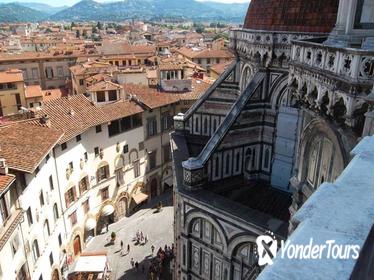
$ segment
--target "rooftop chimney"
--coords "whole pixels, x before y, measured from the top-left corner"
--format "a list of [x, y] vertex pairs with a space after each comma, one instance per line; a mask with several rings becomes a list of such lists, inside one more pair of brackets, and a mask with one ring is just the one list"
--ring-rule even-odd
[[7, 175], [8, 173], [8, 167], [6, 163], [6, 160], [4, 158], [0, 158], [0, 175]]
[[45, 115], [43, 115], [41, 119], [41, 123], [46, 125], [46, 126], [50, 127], [51, 123], [50, 124], [50, 119], [46, 113]]

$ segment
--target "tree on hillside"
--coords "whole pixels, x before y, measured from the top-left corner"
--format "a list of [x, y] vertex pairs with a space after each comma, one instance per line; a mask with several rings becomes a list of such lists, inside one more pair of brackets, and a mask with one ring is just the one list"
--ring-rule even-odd
[[98, 21], [96, 27], [98, 28], [96, 29], [102, 30], [103, 28], [103, 27], [102, 23]]
[[78, 30], [76, 30], [76, 38], [80, 38], [80, 31]]
[[71, 28], [76, 27], [77, 26], [73, 21], [71, 24]]

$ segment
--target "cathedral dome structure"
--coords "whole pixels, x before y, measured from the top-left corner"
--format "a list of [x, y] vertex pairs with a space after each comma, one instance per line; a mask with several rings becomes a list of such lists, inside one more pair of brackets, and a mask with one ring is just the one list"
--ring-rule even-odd
[[255, 0], [251, 0], [246, 16], [244, 26], [245, 29], [263, 30], [270, 31], [280, 31], [318, 33], [329, 33], [334, 27], [336, 22], [339, 0]]

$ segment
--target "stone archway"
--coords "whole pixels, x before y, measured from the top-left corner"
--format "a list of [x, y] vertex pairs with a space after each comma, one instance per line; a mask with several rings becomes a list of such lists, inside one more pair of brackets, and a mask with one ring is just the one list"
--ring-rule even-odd
[[75, 257], [80, 255], [82, 251], [81, 240], [80, 235], [76, 235], [73, 240], [73, 252]]
[[349, 161], [349, 152], [353, 146], [349, 147], [344, 143], [353, 143], [352, 139], [340, 133], [331, 126], [325, 121], [319, 118], [312, 121], [305, 127], [300, 140], [299, 173], [298, 175], [300, 182], [304, 182], [312, 189], [316, 189], [324, 182], [333, 182], [340, 174]]
[[60, 280], [60, 275], [58, 269], [54, 269], [52, 273], [52, 275], [51, 280]]
[[117, 219], [119, 219], [123, 217], [127, 216], [128, 204], [128, 198], [124, 196], [118, 200], [116, 207], [117, 209], [116, 214], [117, 212]]

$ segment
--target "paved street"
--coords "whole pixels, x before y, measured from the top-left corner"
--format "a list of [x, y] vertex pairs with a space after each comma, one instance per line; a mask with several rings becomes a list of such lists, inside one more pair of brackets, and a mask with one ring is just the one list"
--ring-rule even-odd
[[[164, 248], [165, 245], [171, 246], [173, 242], [173, 219], [172, 192], [168, 192], [143, 207], [137, 212], [130, 217], [126, 217], [115, 223], [109, 226], [109, 232], [95, 237], [94, 237], [87, 246], [85, 252], [100, 251], [107, 251], [110, 265], [112, 269], [112, 279], [124, 279], [128, 280], [137, 279], [148, 279], [146, 275], [151, 257], [151, 245], [155, 246], [155, 254], [160, 247]], [[135, 245], [133, 239], [136, 235], [137, 230], [143, 231], [143, 233], [148, 235], [149, 242], [144, 245]], [[122, 239], [125, 249], [130, 244], [130, 253], [126, 255], [121, 256], [120, 245]], [[155, 213], [155, 208], [151, 207], [156, 205], [160, 199], [163, 203], [163, 210], [159, 213]], [[112, 231], [116, 232], [116, 239], [114, 245], [107, 245], [110, 235]], [[131, 258], [139, 262], [139, 270], [137, 273], [131, 266], [130, 262]], [[142, 266], [144, 265], [146, 273], [142, 274]], [[122, 250], [126, 254], [126, 249]]]

